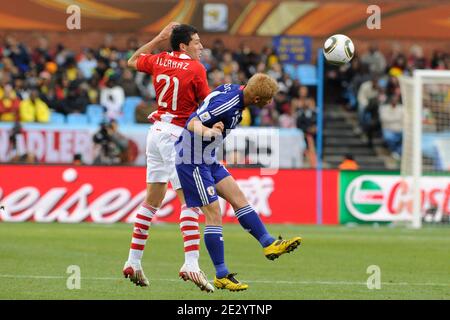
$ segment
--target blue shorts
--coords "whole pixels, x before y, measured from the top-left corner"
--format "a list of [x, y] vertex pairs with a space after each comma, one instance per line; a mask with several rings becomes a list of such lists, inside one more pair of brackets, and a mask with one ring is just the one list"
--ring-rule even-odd
[[186, 164], [182, 163], [176, 165], [177, 172], [185, 198], [187, 207], [201, 207], [209, 204], [219, 199], [218, 198], [215, 186], [218, 182], [230, 175], [227, 169], [223, 165], [218, 163], [210, 164]]

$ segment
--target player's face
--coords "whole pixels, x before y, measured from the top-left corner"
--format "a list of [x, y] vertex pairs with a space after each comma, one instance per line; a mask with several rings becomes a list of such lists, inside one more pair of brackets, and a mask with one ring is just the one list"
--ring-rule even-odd
[[188, 46], [185, 47], [185, 50], [188, 55], [193, 59], [196, 60], [200, 60], [203, 47], [202, 45], [199, 37], [198, 34], [194, 34], [191, 39]]
[[254, 104], [257, 106], [262, 108], [263, 107], [271, 103], [273, 99], [271, 96], [270, 98], [257, 96], [254, 99]]

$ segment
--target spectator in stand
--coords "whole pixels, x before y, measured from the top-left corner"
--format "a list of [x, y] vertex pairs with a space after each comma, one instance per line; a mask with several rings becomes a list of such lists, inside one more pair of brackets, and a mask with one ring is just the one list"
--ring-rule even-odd
[[135, 119], [137, 123], [143, 123], [148, 124], [149, 122], [148, 116], [153, 112], [157, 110], [157, 104], [155, 100], [148, 97], [144, 97], [144, 98], [137, 106], [135, 110]]
[[74, 57], [73, 56], [69, 56], [66, 60], [65, 67], [65, 75], [70, 82], [72, 82], [78, 79], [79, 74], [79, 70], [77, 68], [76, 62]]
[[316, 133], [316, 128], [317, 114], [315, 108], [315, 103], [313, 99], [309, 98], [303, 103], [299, 100], [298, 102], [294, 102], [294, 106], [296, 109], [296, 127], [301, 130], [302, 130], [305, 136], [305, 140], [309, 136], [315, 139]]
[[286, 91], [284, 91], [281, 87], [278, 92], [276, 94], [273, 100], [274, 101], [276, 110], [278, 114], [284, 113], [283, 112], [283, 110], [287, 110], [288, 109], [290, 104], [289, 102], [289, 98]]
[[400, 159], [402, 143], [403, 114], [403, 106], [399, 102], [399, 95], [393, 95], [390, 100], [389, 104], [385, 104], [380, 107], [380, 115], [383, 138], [388, 147], [388, 149], [392, 152], [392, 156], [396, 159]]
[[438, 70], [445, 70], [445, 55], [443, 51], [439, 50], [435, 50], [433, 53], [433, 55], [431, 61], [431, 68]]
[[117, 80], [118, 80], [116, 75], [111, 75], [107, 81], [106, 87], [101, 89], [100, 94], [100, 104], [106, 108], [106, 114], [109, 119], [118, 119], [121, 114], [122, 110], [122, 106], [125, 100], [125, 94], [124, 89], [117, 84]]
[[371, 73], [376, 75], [380, 75], [384, 73], [386, 68], [386, 61], [384, 55], [379, 51], [377, 46], [372, 44], [369, 48], [368, 52], [361, 57], [361, 62], [364, 64], [368, 65], [369, 69]]
[[282, 66], [278, 63], [273, 63], [270, 67], [267, 72], [267, 74], [279, 82], [283, 80], [283, 73]]
[[271, 127], [275, 126], [278, 122], [278, 113], [276, 109], [276, 106], [274, 101], [271, 102], [271, 103], [262, 108], [259, 114], [259, 120], [260, 126], [267, 127]]
[[35, 88], [33, 88], [30, 93], [30, 97], [28, 99], [24, 100], [20, 103], [19, 111], [20, 115], [20, 121], [25, 122], [38, 122], [45, 123], [49, 122], [50, 118], [50, 111], [48, 105], [43, 101], [39, 97], [39, 91]]
[[93, 104], [97, 104], [99, 101], [100, 92], [99, 91], [99, 79], [97, 74], [95, 74], [89, 80], [87, 84], [87, 93], [89, 100], [90, 103]]
[[242, 119], [240, 123], [239, 122], [239, 126], [244, 127], [251, 126], [252, 122], [252, 118], [250, 109], [249, 107], [245, 107], [242, 113]]
[[409, 65], [411, 69], [424, 69], [429, 68], [428, 62], [424, 56], [423, 50], [421, 46], [417, 45], [413, 45], [410, 49], [410, 56], [408, 60], [408, 65]]
[[133, 76], [133, 74], [131, 70], [127, 68], [128, 69], [125, 69], [120, 80], [118, 84], [123, 88], [125, 96], [127, 97], [132, 96], [141, 96], [141, 93], [137, 84]]
[[15, 162], [19, 160], [22, 155], [26, 154], [26, 150], [24, 150], [23, 145], [19, 144], [18, 141], [19, 138], [23, 138], [24, 132], [24, 131], [21, 124], [19, 120], [17, 120], [14, 124], [9, 134], [9, 140], [8, 153], [10, 156], [9, 161]]
[[286, 107], [282, 114], [279, 116], [278, 121], [278, 126], [282, 128], [295, 128], [296, 126], [296, 119], [293, 114], [293, 110], [296, 108], [292, 106], [292, 102], [297, 98], [293, 98], [291, 102], [291, 105], [287, 106]]
[[240, 45], [238, 50], [235, 56], [235, 58], [239, 65], [240, 69], [241, 70], [245, 72], [247, 78], [250, 78], [256, 71], [256, 67], [259, 61], [259, 56], [253, 51], [251, 49], [244, 41]]
[[400, 88], [399, 78], [395, 76], [389, 76], [386, 87], [386, 93], [387, 97], [390, 97], [394, 95], [398, 95], [399, 97], [400, 93], [401, 95]]
[[7, 85], [3, 90], [0, 90], [0, 121], [15, 122], [19, 120], [19, 114], [20, 100], [17, 96], [11, 85]]
[[374, 135], [379, 131], [380, 127], [379, 110], [379, 104], [378, 97], [374, 97], [369, 100], [368, 105], [364, 108], [361, 119], [361, 125], [363, 130], [366, 135], [367, 139], [367, 146], [372, 149], [373, 145], [373, 141]]
[[25, 76], [19, 76], [14, 79], [14, 90], [16, 94], [17, 97], [22, 100], [27, 99], [29, 96], [29, 91], [27, 87], [25, 85]]
[[71, 82], [67, 90], [67, 94], [65, 98], [57, 104], [56, 112], [57, 111], [66, 115], [73, 113], [85, 113], [87, 105], [90, 103], [87, 91], [88, 89], [88, 85], [79, 81]]
[[17, 42], [15, 38], [7, 35], [4, 56], [9, 57], [13, 63], [18, 69], [22, 73], [27, 73], [30, 69], [30, 57], [28, 52], [26, 48], [23, 44]]
[[239, 66], [235, 60], [234, 62], [232, 55], [230, 51], [226, 50], [223, 54], [223, 60], [219, 63], [219, 67], [225, 75], [233, 75], [239, 68]]
[[342, 170], [357, 170], [359, 169], [359, 165], [358, 164], [354, 159], [353, 155], [351, 154], [346, 154], [344, 157], [344, 159], [339, 166], [339, 169]]
[[74, 155], [72, 164], [77, 166], [82, 165], [84, 164], [82, 160], [82, 155], [78, 153]]
[[348, 66], [344, 66], [340, 69], [341, 73], [341, 80], [342, 90], [341, 92], [344, 98], [346, 105], [347, 109], [353, 111], [358, 109], [358, 104], [357, 95], [361, 84], [371, 79], [368, 66], [361, 63], [359, 58], [356, 55]]
[[[299, 80], [298, 79], [294, 79], [289, 87], [288, 94], [291, 98], [298, 98], [299, 96], [299, 92], [301, 85]], [[289, 77], [286, 73], [285, 76], [287, 76]]]
[[204, 48], [202, 52], [202, 55], [200, 60], [203, 65], [208, 73], [209, 73], [212, 68], [213, 60], [212, 53], [210, 49]]
[[214, 40], [211, 51], [212, 55], [216, 61], [222, 61], [223, 59], [224, 52], [226, 51], [225, 46], [225, 45], [222, 39], [219, 38]]
[[24, 75], [24, 73], [19, 70], [14, 64], [14, 63], [10, 58], [6, 57], [5, 56], [2, 60], [3, 67], [2, 74], [2, 82], [3, 84], [8, 83], [14, 78], [16, 78]]
[[115, 146], [118, 151], [121, 162], [119, 163], [123, 164], [128, 163], [128, 153], [129, 141], [119, 130], [117, 121], [113, 120], [111, 120], [109, 125], [110, 129], [110, 133], [111, 139]]
[[360, 89], [359, 87], [357, 99], [358, 101], [358, 113], [361, 124], [362, 122], [362, 118], [364, 111], [368, 106], [371, 99], [376, 98], [378, 97], [379, 91], [378, 80], [378, 76], [374, 75], [373, 75], [371, 79], [361, 84]]
[[100, 130], [93, 136], [94, 148], [94, 152], [96, 155], [94, 160], [94, 164], [107, 164], [105, 165], [114, 164], [120, 164], [121, 160], [120, 155], [120, 150], [117, 146], [112, 139], [112, 131], [109, 123], [105, 122], [100, 125]]
[[94, 53], [92, 49], [86, 49], [85, 52], [84, 56], [82, 58], [78, 63], [78, 68], [80, 69], [82, 76], [86, 79], [90, 79], [92, 76], [97, 66], [97, 61], [95, 57]]

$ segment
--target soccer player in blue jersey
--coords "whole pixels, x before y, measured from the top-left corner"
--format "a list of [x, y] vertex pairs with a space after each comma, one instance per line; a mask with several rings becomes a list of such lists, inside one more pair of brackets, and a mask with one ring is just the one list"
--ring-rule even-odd
[[237, 126], [242, 118], [242, 112], [245, 106], [254, 105], [262, 107], [270, 103], [278, 89], [277, 82], [266, 74], [258, 73], [251, 77], [246, 86], [227, 84], [218, 87], [206, 97], [197, 111], [192, 114], [186, 123], [185, 130], [175, 145], [176, 153], [176, 168], [183, 190], [188, 207], [200, 207], [205, 216], [206, 224], [204, 232], [205, 244], [216, 270], [214, 284], [216, 288], [237, 291], [248, 289], [248, 285], [240, 282], [235, 278], [236, 274], [230, 273], [225, 263], [224, 254], [224, 244], [222, 234], [222, 220], [218, 198], [219, 195], [231, 204], [240, 223], [262, 246], [265, 256], [272, 261], [285, 253], [296, 249], [301, 243], [301, 237], [295, 237], [289, 240], [276, 239], [269, 234], [256, 212], [250, 205], [234, 179], [223, 165], [217, 161], [215, 151], [229, 132]]

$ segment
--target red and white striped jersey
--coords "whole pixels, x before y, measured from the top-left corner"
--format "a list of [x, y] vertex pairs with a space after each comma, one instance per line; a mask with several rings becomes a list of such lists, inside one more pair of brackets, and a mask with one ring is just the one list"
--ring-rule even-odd
[[192, 59], [187, 55], [180, 52], [164, 52], [157, 54], [142, 54], [137, 61], [137, 70], [143, 72], [153, 75], [153, 84], [155, 88], [158, 107], [157, 111], [150, 114], [148, 118], [152, 121], [157, 121], [168, 122], [183, 127], [189, 117], [197, 108], [199, 104], [209, 93], [209, 87], [207, 81], [206, 70], [200, 62]]

